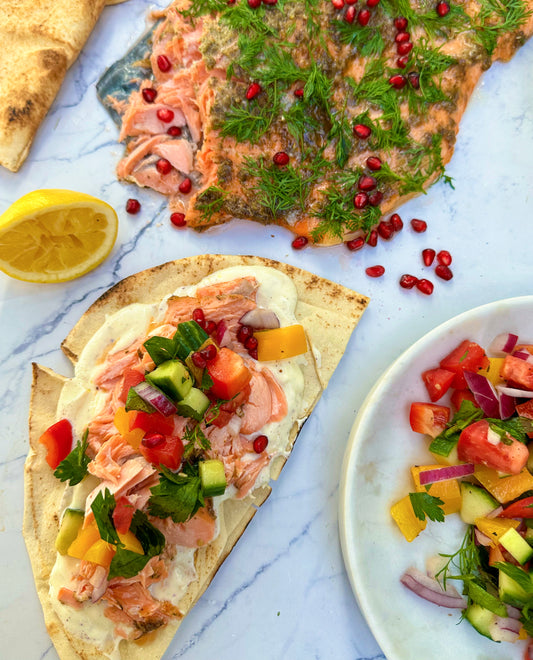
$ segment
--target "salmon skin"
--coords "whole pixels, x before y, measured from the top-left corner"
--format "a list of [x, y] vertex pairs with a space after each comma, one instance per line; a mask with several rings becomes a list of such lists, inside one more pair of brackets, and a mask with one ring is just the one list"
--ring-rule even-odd
[[[285, 0], [251, 9], [246, 0], [228, 3], [224, 0], [176, 0], [156, 17], [160, 21], [138, 46], [106, 74], [99, 85], [100, 99], [120, 120], [120, 138], [127, 150], [117, 168], [118, 178], [157, 190], [168, 197], [171, 211], [184, 212], [188, 226], [200, 230], [237, 218], [281, 225], [319, 245], [330, 245], [366, 235], [383, 217], [442, 178], [451, 183], [444, 170], [453, 153], [459, 123], [470, 96], [482, 73], [496, 60], [508, 61], [533, 32], [533, 0], [477, 0], [444, 3], [439, 14], [432, 0], [382, 0], [376, 6], [353, 9], [353, 4], [336, 9], [330, 0]], [[150, 71], [137, 58], [140, 48], [148, 49]]]

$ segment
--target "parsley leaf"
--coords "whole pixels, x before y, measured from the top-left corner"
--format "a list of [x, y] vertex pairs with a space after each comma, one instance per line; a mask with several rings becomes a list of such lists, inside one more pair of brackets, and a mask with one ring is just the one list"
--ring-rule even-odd
[[204, 503], [200, 477], [198, 475], [198, 467], [184, 464], [184, 473], [176, 474], [161, 465], [160, 479], [159, 483], [151, 489], [151, 494], [148, 504], [150, 514], [156, 517], [163, 518], [171, 517], [174, 522], [187, 522]]
[[78, 441], [77, 445], [57, 467], [54, 472], [54, 476], [63, 482], [68, 481], [71, 487], [81, 482], [88, 472], [87, 468], [91, 458], [85, 453], [88, 445], [88, 428], [84, 433], [81, 441]]
[[114, 495], [106, 488], [104, 492], [100, 491], [94, 499], [91, 505], [91, 508], [94, 514], [96, 523], [101, 537], [104, 541], [117, 545], [121, 543], [114, 525], [112, 517], [114, 509], [116, 505]]
[[424, 492], [408, 493], [416, 517], [423, 521], [428, 517], [432, 521], [444, 522], [445, 516], [442, 508], [441, 507], [444, 503], [440, 498], [432, 496]]

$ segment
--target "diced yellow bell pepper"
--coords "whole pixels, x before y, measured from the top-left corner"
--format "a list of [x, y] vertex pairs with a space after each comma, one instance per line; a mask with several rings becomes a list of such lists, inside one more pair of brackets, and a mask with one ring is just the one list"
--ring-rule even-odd
[[95, 521], [93, 520], [89, 525], [81, 528], [76, 538], [69, 547], [67, 551], [67, 555], [79, 559], [83, 559], [87, 551], [94, 543], [100, 539], [100, 534]]
[[494, 385], [502, 383], [503, 379], [500, 375], [501, 367], [504, 361], [504, 357], [490, 357], [489, 360], [489, 364], [487, 368], [479, 371], [479, 373], [487, 378]]
[[520, 627], [518, 638], [520, 640], [524, 640], [528, 639], [529, 635], [526, 631], [523, 626]]
[[258, 342], [257, 350], [259, 361], [268, 361], [286, 359], [301, 354], [306, 353], [308, 349], [306, 337], [303, 326], [299, 325], [293, 325], [274, 329], [255, 332], [254, 335]]
[[423, 521], [417, 518], [413, 510], [409, 496], [407, 495], [391, 507], [391, 515], [397, 524], [400, 530], [408, 542], [412, 542], [426, 526], [426, 520]]
[[138, 449], [139, 446], [145, 434], [144, 430], [137, 428], [130, 430], [131, 423], [135, 416], [135, 411], [125, 411], [125, 407], [118, 407], [114, 417], [114, 424], [118, 431], [125, 441], [129, 443], [134, 449]]
[[83, 560], [92, 562], [108, 569], [110, 565], [116, 550], [115, 546], [105, 541], [100, 538], [89, 548], [83, 557]]
[[142, 546], [140, 542], [134, 534], [130, 530], [125, 534], [117, 532], [120, 540], [124, 545], [126, 549], [136, 553], [144, 555], [144, 551]]
[[520, 525], [520, 521], [514, 519], [496, 518], [488, 519], [490, 518], [477, 518], [475, 521], [475, 525], [479, 531], [486, 535], [494, 543], [498, 543], [500, 538], [504, 534], [510, 529], [515, 529]]
[[444, 456], [436, 454], [431, 452], [432, 456], [441, 466], [446, 465], [456, 465], [462, 462], [458, 458], [457, 446], [455, 446], [450, 452], [448, 456]]
[[503, 476], [497, 471], [482, 465], [476, 465], [474, 475], [481, 484], [501, 503], [505, 503], [516, 499], [526, 491], [533, 489], [533, 477], [526, 467], [518, 475]]
[[456, 513], [460, 511], [461, 505], [461, 496], [459, 484], [457, 479], [453, 479], [434, 483], [427, 490], [425, 485], [420, 485], [420, 473], [432, 469], [442, 468], [442, 465], [430, 465], [426, 466], [411, 466], [411, 473], [415, 487], [416, 492], [427, 492], [432, 496], [440, 498], [443, 502], [442, 508], [445, 514]]

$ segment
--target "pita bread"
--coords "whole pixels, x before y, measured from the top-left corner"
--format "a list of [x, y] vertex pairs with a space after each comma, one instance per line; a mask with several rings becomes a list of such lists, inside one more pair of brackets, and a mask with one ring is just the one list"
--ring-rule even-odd
[[[286, 264], [256, 257], [204, 255], [171, 262], [133, 275], [118, 283], [94, 303], [82, 317], [61, 345], [71, 362], [76, 363], [84, 347], [109, 314], [135, 302], [150, 303], [158, 301], [180, 286], [194, 284], [213, 272], [230, 266], [249, 265], [268, 266], [287, 274], [297, 287], [298, 299], [295, 316], [304, 326], [313, 349], [313, 359], [308, 360], [303, 399], [304, 419], [311, 411], [341, 358], [351, 334], [368, 303], [366, 297], [315, 275]], [[24, 534], [48, 631], [61, 659], [95, 660], [103, 657], [101, 650], [73, 636], [64, 628], [49, 600], [49, 579], [56, 557], [54, 544], [59, 528], [60, 504], [65, 488], [53, 475], [45, 460], [46, 449], [38, 441], [41, 434], [55, 421], [57, 402], [67, 379], [44, 367], [34, 364], [29, 426], [30, 448], [25, 467], [25, 493]], [[219, 534], [213, 542], [195, 551], [196, 578], [179, 604], [180, 610], [185, 616], [208, 586], [216, 572], [270, 492], [270, 486], [262, 486], [242, 500], [225, 500], [219, 510]], [[158, 659], [162, 656], [180, 624], [180, 620], [172, 620], [168, 625], [142, 638], [143, 644], [122, 641], [120, 648], [122, 660]], [[277, 479], [285, 461], [282, 456], [271, 467], [271, 477]], [[291, 428], [288, 448], [292, 448], [302, 422]]]
[[57, 95], [66, 73], [77, 57], [94, 27], [105, 5], [107, 0], [3, 0], [0, 4], [0, 42], [2, 46], [0, 54], [0, 164], [15, 173], [24, 162], [37, 131]]

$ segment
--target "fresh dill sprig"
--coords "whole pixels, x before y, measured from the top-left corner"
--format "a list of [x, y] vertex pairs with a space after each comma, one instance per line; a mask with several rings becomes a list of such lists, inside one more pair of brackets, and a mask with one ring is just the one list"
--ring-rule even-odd
[[350, 45], [356, 50], [358, 54], [364, 57], [372, 57], [381, 56], [385, 48], [385, 42], [379, 28], [372, 26], [360, 26], [357, 22], [351, 23], [344, 20], [336, 20], [333, 24], [334, 28], [338, 34], [341, 42]]
[[205, 189], [197, 196], [195, 204], [195, 209], [201, 211], [203, 218], [206, 222], [210, 222], [214, 214], [220, 212], [223, 206], [228, 193], [220, 187], [212, 185]]
[[211, 446], [209, 440], [202, 430], [199, 424], [195, 424], [191, 425], [187, 425], [182, 438], [184, 442], [183, 459], [188, 460], [193, 454], [198, 449], [205, 451], [209, 450]]
[[[265, 34], [263, 35], [277, 36], [277, 32], [275, 28], [270, 25], [266, 18], [267, 11], [264, 4], [257, 8], [250, 8], [246, 2], [238, 2], [231, 5], [226, 4], [225, 9], [221, 15], [221, 21], [224, 22], [238, 34], [248, 33]], [[280, 11], [282, 7], [278, 7], [275, 11]], [[217, 0], [202, 0], [206, 2]], [[199, 0], [195, 0], [194, 4]]]
[[497, 45], [499, 38], [504, 34], [518, 30], [525, 22], [531, 14], [533, 12], [527, 8], [527, 4], [522, 0], [483, 0], [481, 3], [481, 8], [476, 20], [475, 29], [475, 40], [483, 46], [489, 55], [492, 55]]

